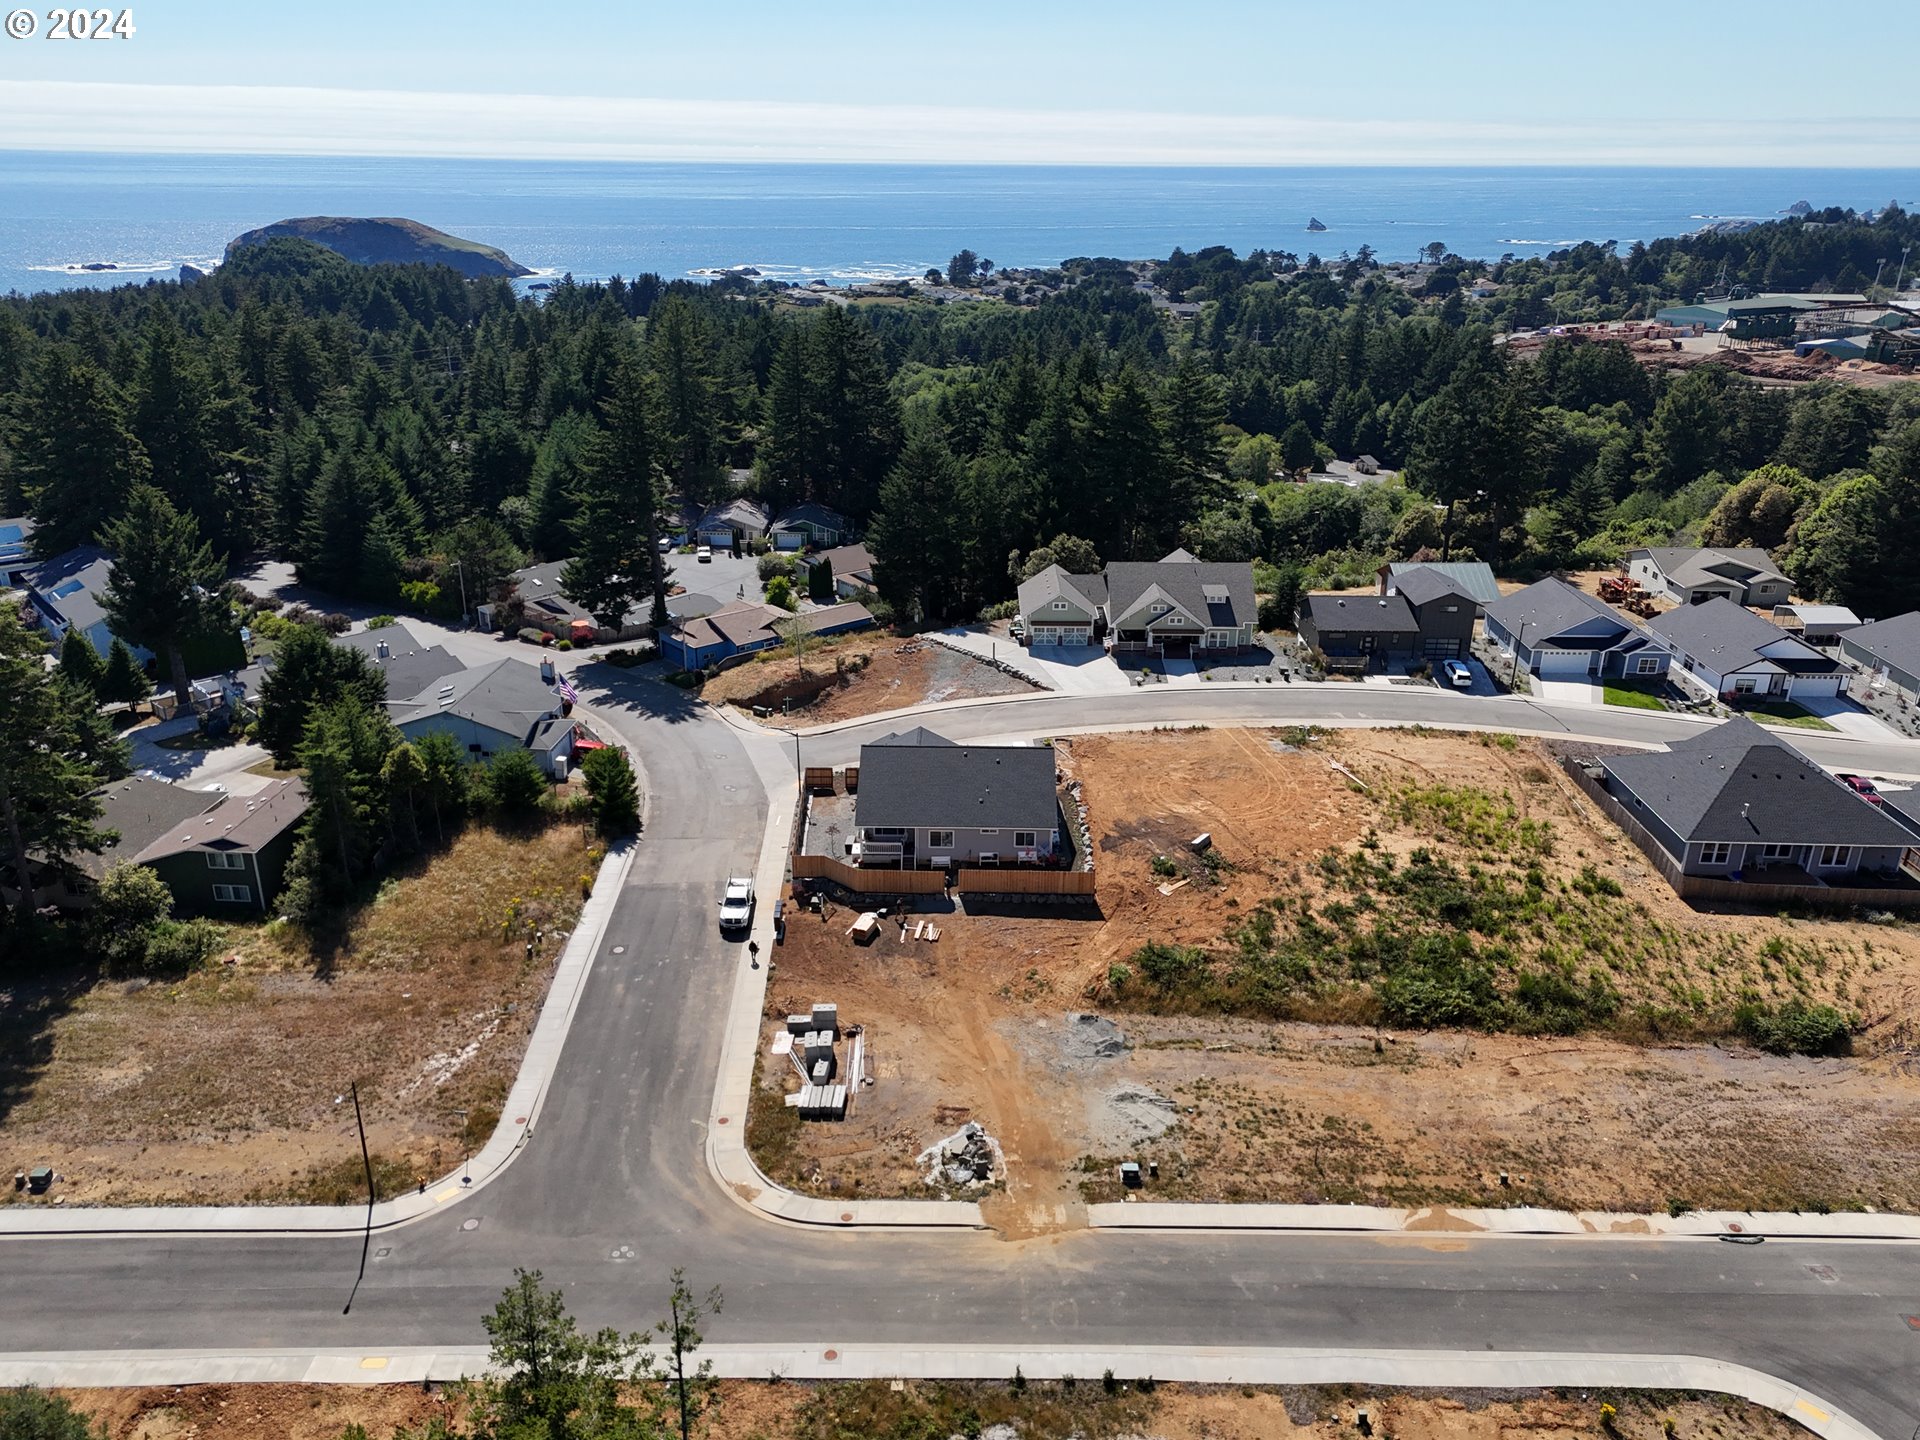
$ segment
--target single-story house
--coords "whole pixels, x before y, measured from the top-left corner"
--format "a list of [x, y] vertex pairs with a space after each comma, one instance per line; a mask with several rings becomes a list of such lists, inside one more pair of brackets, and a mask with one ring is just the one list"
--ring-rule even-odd
[[522, 745], [532, 751], [546, 773], [560, 776], [573, 758], [577, 724], [571, 720], [571, 704], [543, 679], [539, 670], [517, 659], [505, 659], [447, 676], [416, 694], [409, 704], [393, 707], [392, 718], [401, 735], [411, 740], [436, 731], [452, 734], [475, 759], [485, 759], [505, 748]]
[[1904, 694], [1910, 700], [1920, 700], [1920, 609], [1860, 626], [1841, 635], [1837, 643], [1842, 656], [1865, 672]]
[[874, 618], [862, 604], [844, 603], [801, 611], [797, 615], [771, 605], [748, 602], [732, 604], [706, 615], [687, 619], [659, 639], [662, 657], [683, 670], [698, 670], [734, 657], [768, 649], [783, 642], [777, 627], [783, 622], [797, 617], [814, 635], [827, 636], [871, 627]]
[[823, 547], [837, 545], [850, 534], [851, 525], [845, 516], [817, 502], [808, 501], [786, 508], [773, 522], [768, 532], [776, 549], [785, 550]]
[[1500, 590], [1492, 569], [1485, 561], [1401, 561], [1387, 563], [1378, 569], [1379, 591], [1383, 595], [1393, 589], [1396, 577], [1417, 569], [1432, 571], [1450, 580], [1464, 593], [1470, 596], [1482, 609], [1500, 598]]
[[1904, 828], [1805, 757], [1784, 739], [1744, 718], [1736, 718], [1657, 752], [1614, 755], [1600, 759], [1604, 790], [1647, 832], [1680, 874], [1759, 882], [1850, 885], [1861, 879], [1897, 875], [1914, 837]]
[[1467, 583], [1440, 566], [1419, 565], [1401, 569], [1385, 580], [1384, 596], [1397, 595], [1409, 604], [1418, 630], [1418, 654], [1429, 660], [1458, 658], [1468, 653], [1482, 608]]
[[424, 645], [404, 623], [396, 622], [336, 638], [335, 644], [363, 653], [371, 665], [387, 678], [387, 706], [390, 713], [397, 708], [408, 708], [425, 691], [466, 667], [441, 645]]
[[1773, 610], [1773, 623], [1784, 631], [1796, 635], [1812, 644], [1824, 646], [1836, 643], [1842, 633], [1859, 627], [1863, 623], [1854, 611], [1842, 605], [1786, 603], [1776, 605]]
[[942, 870], [959, 866], [1049, 865], [1058, 851], [1061, 825], [1053, 750], [1042, 746], [962, 746], [921, 728], [861, 746], [855, 813], [859, 864]]
[[[520, 601], [521, 624], [567, 640], [589, 642], [627, 639], [650, 632], [651, 602], [649, 598], [629, 608], [619, 627], [603, 627], [594, 615], [566, 594], [561, 577], [568, 561], [560, 560], [524, 567], [509, 576], [515, 597]], [[490, 629], [498, 622], [499, 605], [480, 606], [483, 626]]]
[[1303, 643], [1327, 657], [1335, 669], [1362, 668], [1375, 660], [1410, 659], [1420, 652], [1420, 627], [1409, 602], [1399, 594], [1380, 595], [1307, 593], [1300, 598], [1296, 615], [1296, 629]]
[[[115, 640], [104, 611], [104, 598], [113, 563], [107, 551], [95, 546], [80, 546], [24, 571], [20, 577], [32, 610], [56, 654], [68, 630], [76, 628], [90, 640], [103, 658]], [[133, 646], [137, 659], [151, 659], [151, 651]]]
[[1717, 597], [1657, 615], [1648, 622], [1648, 629], [1663, 638], [1685, 671], [1695, 676], [1717, 695], [1765, 697], [1831, 697], [1844, 693], [1850, 673], [1840, 661], [1728, 599]]
[[1110, 562], [1101, 575], [1071, 575], [1060, 566], [1050, 566], [1019, 586], [1019, 614], [1033, 644], [1085, 645], [1106, 637], [1112, 650], [1183, 658], [1195, 653], [1232, 654], [1254, 647], [1257, 624], [1257, 607], [1250, 563], [1203, 563], [1181, 548], [1155, 562]]
[[1104, 625], [1103, 611], [1108, 595], [1105, 575], [1073, 575], [1055, 563], [1034, 574], [1018, 586], [1018, 610], [1032, 646], [1087, 646], [1095, 643]]
[[1492, 643], [1513, 655], [1532, 674], [1551, 679], [1583, 676], [1650, 679], [1666, 674], [1670, 658], [1664, 641], [1599, 599], [1558, 578], [1549, 577], [1495, 601], [1485, 609], [1486, 636]]
[[1739, 605], [1769, 609], [1790, 599], [1792, 582], [1778, 569], [1766, 551], [1758, 548], [1656, 548], [1637, 548], [1628, 553], [1629, 575], [1642, 590], [1654, 595], [1663, 595], [1681, 604], [1699, 604], [1714, 598], [1726, 598]]
[[745, 498], [736, 498], [707, 508], [695, 514], [687, 528], [690, 543], [718, 548], [748, 547], [767, 537], [771, 524], [771, 517], [765, 506]]
[[34, 567], [31, 540], [35, 527], [30, 517], [0, 518], [0, 588], [14, 585], [25, 572]]
[[833, 579], [835, 593], [844, 599], [853, 599], [874, 589], [874, 558], [865, 544], [851, 544], [827, 550], [815, 557], [814, 564], [826, 564]]
[[299, 823], [310, 806], [303, 782], [296, 778], [277, 781], [251, 796], [230, 796], [198, 815], [170, 825], [132, 859], [155, 870], [171, 892], [178, 912], [223, 915], [249, 913], [265, 914], [280, 891], [286, 865], [296, 843]]

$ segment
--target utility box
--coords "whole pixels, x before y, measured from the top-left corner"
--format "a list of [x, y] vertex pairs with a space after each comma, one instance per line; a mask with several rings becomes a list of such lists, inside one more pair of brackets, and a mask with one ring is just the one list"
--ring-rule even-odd
[[811, 1023], [813, 1029], [827, 1032], [831, 1035], [838, 1033], [837, 1010], [837, 1003], [816, 1003], [811, 1006]]
[[54, 1173], [50, 1166], [40, 1166], [27, 1173], [27, 1188], [31, 1194], [44, 1194], [49, 1190], [54, 1178]]
[[1124, 1187], [1128, 1189], [1139, 1189], [1143, 1187], [1143, 1182], [1140, 1165], [1136, 1162], [1123, 1162], [1120, 1167], [1120, 1176]]

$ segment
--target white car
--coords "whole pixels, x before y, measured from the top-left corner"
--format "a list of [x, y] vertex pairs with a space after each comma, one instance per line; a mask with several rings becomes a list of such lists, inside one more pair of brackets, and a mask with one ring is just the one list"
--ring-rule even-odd
[[754, 888], [752, 878], [736, 876], [728, 878], [719, 907], [722, 932], [743, 931], [750, 927], [754, 906]]
[[1457, 688], [1472, 689], [1474, 682], [1472, 672], [1469, 666], [1457, 659], [1449, 659], [1442, 663], [1442, 672], [1447, 683]]
[[698, 563], [711, 563], [713, 556], [713, 552], [710, 546], [702, 545], [697, 549], [696, 558]]

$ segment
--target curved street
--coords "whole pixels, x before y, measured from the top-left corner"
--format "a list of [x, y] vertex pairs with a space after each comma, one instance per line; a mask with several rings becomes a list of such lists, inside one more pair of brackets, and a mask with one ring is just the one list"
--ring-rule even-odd
[[[716, 880], [757, 856], [771, 806], [791, 804], [795, 742], [727, 720], [672, 687], [594, 667], [575, 673], [585, 702], [635, 749], [649, 787], [647, 834], [603, 940], [538, 1124], [516, 1163], [446, 1212], [374, 1235], [375, 1255], [350, 1314], [341, 1314], [361, 1256], [359, 1236], [7, 1237], [0, 1256], [15, 1301], [0, 1316], [0, 1353], [462, 1347], [481, 1342], [479, 1322], [517, 1266], [542, 1269], [584, 1324], [638, 1328], [658, 1318], [669, 1268], [683, 1266], [696, 1289], [721, 1285], [727, 1309], [706, 1328], [710, 1342], [1057, 1349], [1288, 1347], [1704, 1356], [1749, 1366], [1823, 1397], [1887, 1440], [1907, 1440], [1919, 1422], [1920, 1250], [1900, 1241], [1781, 1241], [1751, 1246], [1673, 1239], [1085, 1231], [1012, 1243], [985, 1232], [841, 1233], [775, 1224], [750, 1212], [711, 1179], [703, 1153], [727, 1006], [745, 947], [722, 941], [712, 920]], [[946, 707], [925, 723], [961, 740], [1160, 723], [1451, 724], [1651, 742], [1685, 735], [1694, 723], [1645, 711], [1559, 708], [1423, 690], [1299, 685], [1155, 690], [1106, 697], [1038, 696]], [[1794, 733], [1791, 741], [1819, 761], [1892, 776], [1920, 772], [1920, 746]], [[801, 736], [801, 763], [845, 764], [863, 741], [900, 724], [882, 718]]]

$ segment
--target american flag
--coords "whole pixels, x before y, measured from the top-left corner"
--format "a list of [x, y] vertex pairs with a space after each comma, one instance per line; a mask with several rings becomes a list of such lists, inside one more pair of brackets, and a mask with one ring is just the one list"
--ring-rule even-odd
[[556, 678], [556, 686], [559, 693], [565, 701], [571, 704], [577, 703], [578, 699], [577, 692], [565, 674], [558, 674]]

